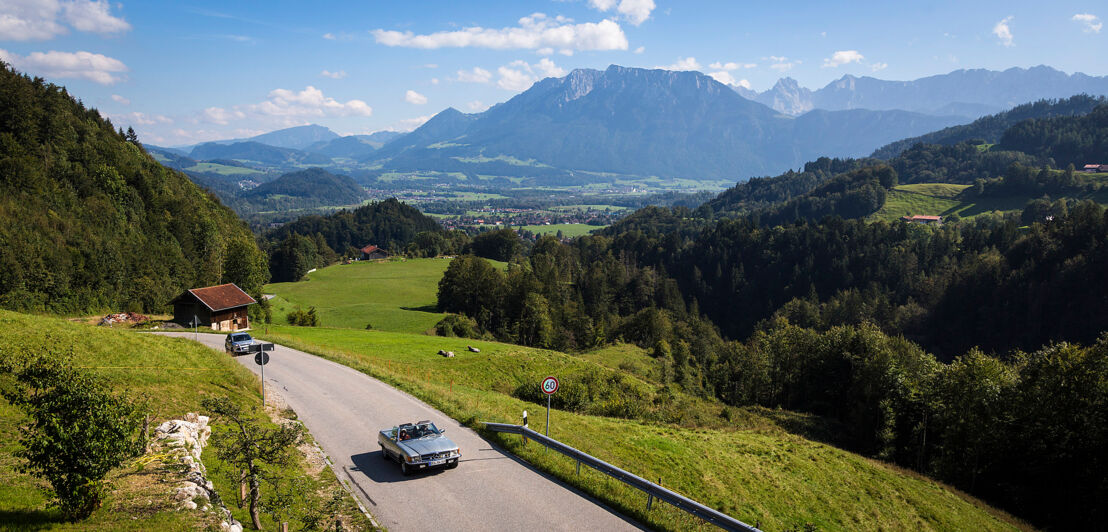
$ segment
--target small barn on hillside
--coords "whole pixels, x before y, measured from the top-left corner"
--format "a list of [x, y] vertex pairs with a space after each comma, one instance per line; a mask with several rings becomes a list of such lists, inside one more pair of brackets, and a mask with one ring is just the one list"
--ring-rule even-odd
[[375, 245], [367, 245], [361, 249], [361, 260], [388, 259], [388, 253], [384, 250]]
[[174, 309], [174, 322], [190, 328], [195, 317], [198, 321], [198, 327], [208, 327], [217, 331], [238, 331], [250, 329], [247, 307], [257, 302], [234, 283], [187, 290], [172, 301]]

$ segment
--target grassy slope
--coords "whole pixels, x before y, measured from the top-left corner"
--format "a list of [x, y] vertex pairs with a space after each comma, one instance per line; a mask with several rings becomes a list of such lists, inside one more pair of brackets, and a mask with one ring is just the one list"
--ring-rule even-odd
[[[368, 323], [376, 330], [413, 333], [425, 333], [446, 315], [436, 310], [438, 283], [449, 264], [449, 259], [411, 259], [401, 261], [360, 261], [345, 265], [339, 264], [320, 269], [307, 275], [304, 281], [289, 283], [275, 283], [264, 286], [263, 292], [279, 296], [271, 300], [274, 323], [285, 323], [285, 316], [298, 306], [305, 310], [314, 305], [325, 327], [364, 329]], [[489, 261], [502, 271], [506, 269], [506, 262]]]
[[[728, 409], [730, 420], [722, 418], [719, 405], [709, 410], [701, 407], [702, 418], [685, 419], [687, 427], [553, 411], [551, 436], [648, 479], [660, 479], [664, 485], [769, 531], [811, 525], [830, 530], [881, 529], [998, 530], [1014, 529], [1011, 518], [917, 475], [785, 432], [757, 410]], [[506, 344], [375, 331], [273, 326], [266, 338], [322, 355], [397, 385], [474, 428], [482, 421], [519, 422], [521, 410], [531, 410], [534, 428], [541, 429], [541, 407], [509, 395], [521, 382], [537, 384], [544, 375], [559, 375], [566, 387], [573, 375], [589, 370], [607, 372], [584, 358]], [[500, 445], [646, 522], [663, 529], [692, 529], [699, 525], [683, 513], [663, 505], [647, 514], [644, 495], [590, 471], [577, 478], [571, 461], [510, 436], [492, 436]], [[637, 357], [633, 350], [591, 355], [620, 364]], [[459, 355], [451, 360], [436, 355], [438, 349], [452, 350]], [[481, 348], [479, 355], [466, 351], [467, 344]], [[635, 378], [634, 383], [651, 386]]]
[[[165, 419], [178, 418], [189, 412], [202, 412], [200, 405], [202, 398], [219, 395], [238, 398], [249, 405], [261, 405], [257, 378], [240, 364], [224, 354], [188, 341], [89, 326], [56, 319], [0, 311], [0, 355], [22, 350], [45, 351], [47, 344], [62, 352], [72, 351], [75, 363], [109, 380], [114, 388], [148, 400], [154, 427]], [[11, 454], [16, 450], [21, 413], [0, 398], [0, 479], [0, 528], [24, 529], [28, 528], [116, 530], [177, 530], [203, 526], [206, 518], [199, 513], [178, 511], [171, 506], [170, 496], [175, 484], [165, 484], [166, 469], [152, 465], [141, 469], [126, 464], [109, 475], [116, 489], [103, 506], [87, 520], [76, 524], [63, 523], [55, 511], [47, 507], [47, 497], [39, 488], [47, 486], [41, 481], [16, 470], [19, 460]], [[236, 491], [222, 475], [227, 468], [207, 449], [202, 457], [218, 491], [230, 499]], [[317, 481], [337, 488], [337, 479], [326, 469]], [[231, 509], [240, 521], [248, 522], [246, 512], [231, 505]], [[289, 473], [300, 474], [299, 466]], [[261, 416], [261, 410], [255, 406], [255, 414]], [[270, 529], [275, 526], [265, 517]]]
[[[900, 185], [889, 191], [885, 205], [871, 217], [891, 221], [906, 215], [935, 215], [948, 216], [954, 213], [965, 219], [994, 212], [1021, 211], [1032, 198], [1028, 196], [1020, 196], [985, 198], [972, 202], [961, 201], [955, 196], [970, 185], [961, 185], [937, 183], [923, 183], [919, 184]], [[1096, 193], [1082, 196], [1077, 199], [1090, 199], [1103, 204], [1108, 203], [1108, 188]]]
[[213, 173], [223, 175], [243, 175], [262, 174], [263, 172], [250, 168], [240, 167], [207, 162], [201, 162], [186, 169], [190, 171]]
[[351, 264], [330, 266], [309, 274], [304, 281], [292, 283], [274, 283], [264, 287], [265, 293], [274, 293], [289, 304], [274, 310], [274, 322], [283, 322], [289, 308], [298, 305], [305, 309], [315, 305], [324, 326], [364, 329], [368, 323], [376, 329], [414, 333], [421, 333], [430, 329], [446, 315], [435, 310], [437, 285], [450, 261], [441, 259], [420, 259], [415, 260], [380, 262], [355, 262]]

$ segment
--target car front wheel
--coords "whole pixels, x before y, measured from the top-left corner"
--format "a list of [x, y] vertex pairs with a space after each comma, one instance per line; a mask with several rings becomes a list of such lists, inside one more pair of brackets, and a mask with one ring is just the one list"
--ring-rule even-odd
[[401, 462], [401, 471], [404, 476], [408, 476], [412, 474], [412, 470], [408, 465], [406, 462]]

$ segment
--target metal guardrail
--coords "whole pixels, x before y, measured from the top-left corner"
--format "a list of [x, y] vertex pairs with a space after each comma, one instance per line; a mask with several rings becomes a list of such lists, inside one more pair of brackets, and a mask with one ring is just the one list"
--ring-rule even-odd
[[729, 531], [762, 532], [756, 528], [716, 510], [610, 464], [526, 427], [508, 424], [485, 422], [485, 428], [495, 432], [519, 434], [577, 461], [579, 470], [582, 463], [596, 470], [644, 492], [650, 496], [650, 501], [657, 498], [723, 529]]

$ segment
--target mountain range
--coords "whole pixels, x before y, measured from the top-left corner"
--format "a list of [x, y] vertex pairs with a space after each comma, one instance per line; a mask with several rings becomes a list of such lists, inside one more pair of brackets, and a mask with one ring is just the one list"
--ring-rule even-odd
[[787, 77], [781, 79], [770, 89], [760, 93], [741, 87], [734, 87], [739, 94], [786, 114], [799, 115], [814, 109], [837, 110], [857, 109], [886, 110], [897, 109], [942, 116], [954, 115], [975, 118], [1005, 110], [1017, 105], [1045, 98], [1064, 98], [1078, 94], [1108, 95], [1108, 76], [1095, 77], [1080, 73], [1068, 74], [1050, 67], [1041, 65], [1030, 68], [1012, 68], [1002, 71], [980, 69], [960, 70], [910, 81], [894, 81], [846, 75], [817, 90], [801, 87], [797, 81]]
[[466, 114], [449, 107], [411, 133], [379, 132], [369, 135], [340, 136], [322, 126], [299, 126], [244, 139], [206, 143], [186, 150], [150, 147], [166, 159], [184, 155], [193, 161], [236, 160], [269, 173], [313, 165], [336, 168], [367, 181], [388, 172], [527, 178], [529, 185], [562, 185], [613, 180], [615, 175], [719, 181], [741, 181], [752, 176], [778, 173], [820, 156], [858, 157], [889, 143], [970, 122], [976, 117], [1045, 98], [1108, 93], [1108, 78], [1066, 73], [1048, 67], [1014, 68], [1003, 71], [962, 70], [912, 81], [889, 81], [848, 75], [816, 91], [802, 87], [787, 77], [762, 94], [721, 83], [699, 72], [637, 69], [613, 65], [605, 70], [578, 69], [561, 78], [546, 78], [516, 96], [481, 113]]
[[755, 175], [778, 172], [824, 154], [846, 156], [863, 155], [890, 141], [964, 122], [960, 117], [938, 117], [905, 111], [873, 111], [867, 110], [815, 111], [794, 118], [743, 97], [712, 78], [698, 72], [637, 69], [613, 65], [603, 71], [580, 68], [561, 78], [547, 78], [506, 102], [475, 115], [447, 109], [410, 134], [389, 143], [373, 154], [372, 160], [388, 171], [478, 171], [477, 166], [497, 159], [514, 161], [519, 166], [550, 166], [570, 173], [623, 174], [704, 180], [740, 180]]

